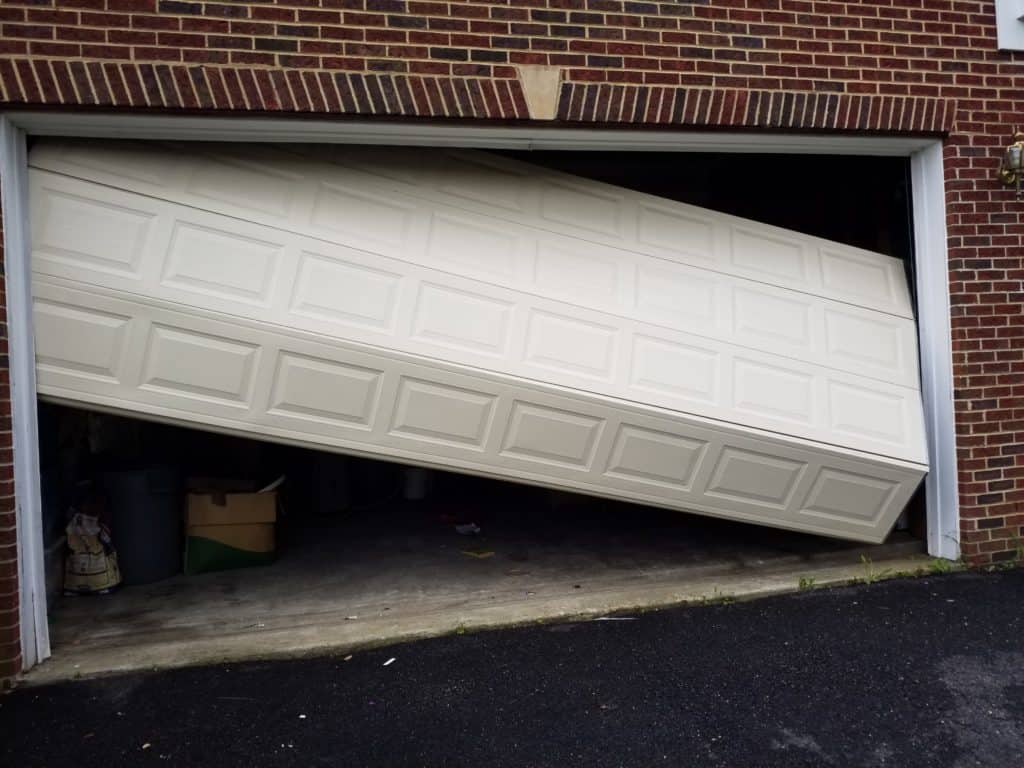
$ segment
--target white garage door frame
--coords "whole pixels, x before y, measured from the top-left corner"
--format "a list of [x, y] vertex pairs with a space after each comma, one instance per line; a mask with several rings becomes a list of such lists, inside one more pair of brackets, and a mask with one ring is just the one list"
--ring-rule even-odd
[[729, 133], [649, 132], [538, 127], [502, 127], [273, 119], [17, 112], [0, 114], [0, 182], [2, 189], [9, 349], [23, 665], [26, 670], [50, 655], [45, 600], [29, 255], [26, 138], [31, 135], [125, 139], [376, 144], [547, 150], [638, 151], [819, 154], [909, 157], [911, 161], [916, 282], [922, 386], [931, 470], [926, 478], [927, 540], [930, 555], [951, 559], [959, 558], [959, 520], [956, 462], [942, 141], [928, 138]]

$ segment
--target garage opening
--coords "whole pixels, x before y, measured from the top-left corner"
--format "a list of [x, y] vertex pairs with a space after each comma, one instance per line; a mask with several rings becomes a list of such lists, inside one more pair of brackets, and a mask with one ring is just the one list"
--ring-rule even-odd
[[873, 564], [921, 552], [921, 501], [913, 497], [925, 470], [909, 271], [908, 187], [904, 160], [857, 158], [844, 167], [846, 184], [827, 203], [815, 185], [823, 158], [557, 153], [516, 157], [345, 149], [181, 147], [61, 142], [34, 146], [30, 171], [41, 432], [53, 592], [60, 579], [69, 509], [116, 503], [111, 474], [163, 471], [175, 517], [162, 540], [113, 539], [123, 562], [152, 566], [163, 555], [188, 567], [187, 492], [257, 491], [283, 476], [273, 517], [252, 522], [274, 530], [271, 565], [168, 576], [93, 598], [60, 598], [53, 613], [54, 674], [64, 659], [88, 673], [126, 662], [145, 667], [184, 653], [186, 661], [344, 646], [438, 631], [719, 596], [727, 599], [737, 579], [754, 578], [770, 589], [852, 565], [877, 576]]
[[[202, 431], [42, 402], [40, 406], [42, 472], [52, 658], [31, 674], [37, 682], [118, 671], [332, 650], [348, 652], [382, 642], [541, 620], [637, 615], [637, 611], [682, 601], [713, 602], [862, 578], [871, 579], [921, 567], [923, 544], [911, 530], [895, 530], [882, 545], [866, 545], [524, 485]], [[282, 476], [271, 539], [259, 538], [255, 560], [218, 556], [198, 560], [188, 551], [206, 531], [185, 528], [183, 510], [190, 480], [216, 478], [239, 492], [262, 488]], [[98, 513], [109, 527], [120, 564], [122, 583], [108, 594], [64, 594], [70, 512]], [[231, 526], [242, 541], [265, 526], [242, 517]]]

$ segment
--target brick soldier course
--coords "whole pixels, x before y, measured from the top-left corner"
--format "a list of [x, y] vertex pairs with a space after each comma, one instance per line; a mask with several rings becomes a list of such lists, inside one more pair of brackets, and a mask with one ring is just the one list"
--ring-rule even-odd
[[[995, 179], [999, 159], [1016, 126], [1024, 126], [1024, 54], [997, 51], [994, 3], [971, 0], [867, 0], [858, 3], [811, 0], [682, 0], [673, 3], [620, 0], [486, 0], [472, 3], [392, 0], [274, 0], [222, 3], [173, 0], [0, 0], [0, 100], [3, 108], [54, 110], [380, 118], [394, 120], [438, 119], [503, 124], [534, 119], [521, 79], [528, 68], [555, 67], [554, 124], [931, 135], [944, 137], [962, 553], [971, 564], [984, 565], [1018, 558], [1024, 526], [1024, 204]], [[0, 679], [9, 679], [21, 668], [17, 622], [17, 576], [6, 341], [0, 349], [0, 511]]]

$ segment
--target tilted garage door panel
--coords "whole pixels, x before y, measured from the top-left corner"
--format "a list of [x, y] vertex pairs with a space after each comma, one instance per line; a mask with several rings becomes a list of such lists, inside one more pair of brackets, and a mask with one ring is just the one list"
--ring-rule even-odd
[[43, 277], [35, 282], [39, 387], [43, 395], [267, 437], [457, 468], [784, 527], [868, 540], [883, 538], [922, 476], [918, 466], [885, 462], [849, 452], [801, 447], [767, 436], [728, 432], [716, 423], [614, 401], [579, 397], [539, 383], [465, 370], [399, 353], [385, 353], [349, 344], [325, 344], [312, 334], [286, 333], [255, 321], [225, 321], [208, 312], [183, 313], [173, 303], [132, 301], [104, 289], [84, 289], [65, 279]]
[[[33, 171], [30, 184], [34, 201], [34, 267], [41, 272], [258, 319], [581, 389], [913, 461], [925, 460], [912, 320], [755, 283], [704, 272], [692, 280], [652, 280], [647, 299], [660, 289], [667, 307], [678, 285], [708, 284], [718, 313], [730, 312], [717, 324], [730, 332], [694, 334], [683, 321], [672, 327], [547, 297], [541, 289], [529, 293], [395, 258], [54, 174]], [[103, 221], [115, 211], [118, 218], [82, 242], [74, 235], [80, 220], [68, 212], [71, 204]], [[769, 352], [765, 339], [795, 345], [791, 355]], [[131, 233], [131, 255], [122, 241], [125, 229]], [[685, 291], [677, 305], [692, 305]]]
[[[483, 156], [393, 149], [386, 157], [371, 153], [376, 173], [367, 172], [366, 150], [341, 157], [352, 165], [333, 165], [321, 152], [314, 157], [247, 149], [243, 160], [224, 153], [180, 157], [160, 183], [144, 183], [131, 174], [140, 152], [132, 154], [129, 168], [118, 153], [96, 157], [93, 145], [84, 150], [72, 145], [45, 145], [33, 151], [33, 165], [361, 250], [605, 312], [764, 350], [896, 383], [917, 386], [912, 315], [901, 264], [894, 259], [735, 218], [590, 182], [603, 198], [616, 194], [616, 218], [631, 222], [632, 238], [612, 237], [596, 224], [584, 230], [560, 224], [558, 219], [509, 210], [500, 202], [509, 185], [519, 184], [515, 199], [534, 200], [551, 193], [533, 177], [549, 178], [556, 190], [573, 178], [492, 159], [481, 165]], [[418, 174], [420, 184], [401, 184], [386, 175], [396, 162], [415, 168], [436, 155], [443, 160]], [[491, 188], [492, 194], [470, 199], [463, 167], [477, 171], [472, 189]], [[149, 163], [170, 162], [167, 150], [148, 149]], [[599, 216], [602, 208], [589, 205], [573, 217]], [[864, 330], [875, 336], [875, 344], [863, 344]], [[464, 190], [466, 195], [445, 194], [444, 189]]]
[[[623, 260], [633, 254], [714, 271], [904, 317], [913, 316], [903, 269], [898, 260], [845, 245], [481, 153], [435, 149], [320, 147], [313, 149], [191, 144], [183, 147], [111, 142], [106, 143], [61, 141], [44, 143], [32, 149], [32, 166], [210, 210], [326, 239], [357, 238], [372, 251], [381, 245], [401, 246], [401, 258], [416, 257], [425, 247], [416, 234], [430, 229], [435, 214], [481, 214], [484, 232], [491, 231], [490, 221], [521, 225], [538, 237], [553, 236], [552, 244], [597, 243], [613, 248]], [[524, 259], [471, 258], [459, 268], [473, 267], [538, 288], [531, 253]], [[567, 287], [578, 300], [578, 282]], [[503, 231], [497, 231], [496, 243], [507, 239]]]
[[[901, 271], [891, 259], [657, 199], [474, 155], [450, 155], [433, 166], [414, 153], [344, 153], [338, 158], [263, 150], [200, 151], [43, 144], [32, 155], [31, 187], [39, 388], [44, 395], [287, 440], [444, 466], [868, 541], [882, 538], [926, 470], [914, 332]], [[836, 257], [864, 268], [833, 285]], [[873, 280], [882, 291], [857, 304], [849, 299]], [[470, 193], [483, 187], [493, 192], [483, 203]]]

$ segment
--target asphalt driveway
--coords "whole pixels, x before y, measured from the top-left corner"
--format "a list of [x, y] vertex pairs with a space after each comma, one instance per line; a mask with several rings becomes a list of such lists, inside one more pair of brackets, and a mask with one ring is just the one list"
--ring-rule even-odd
[[459, 635], [328, 658], [252, 663], [169, 671], [22, 689], [0, 699], [0, 765], [7, 766], [350, 766], [875, 766], [1024, 766], [1024, 570], [940, 576], [810, 592], [755, 602], [664, 610], [621, 621], [593, 621]]

